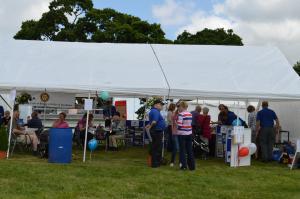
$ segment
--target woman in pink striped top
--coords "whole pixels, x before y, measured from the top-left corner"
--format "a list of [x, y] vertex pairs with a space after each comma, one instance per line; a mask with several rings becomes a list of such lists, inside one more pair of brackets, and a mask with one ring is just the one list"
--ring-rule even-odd
[[181, 168], [179, 168], [186, 171], [187, 167], [191, 170], [195, 170], [195, 163], [192, 145], [192, 115], [191, 113], [187, 111], [188, 105], [186, 102], [182, 101], [179, 105], [179, 112], [177, 122], [177, 131], [179, 143], [180, 158]]

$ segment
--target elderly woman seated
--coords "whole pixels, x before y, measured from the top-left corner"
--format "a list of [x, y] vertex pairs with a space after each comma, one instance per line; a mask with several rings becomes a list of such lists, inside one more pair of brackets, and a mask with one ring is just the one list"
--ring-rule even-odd
[[112, 120], [112, 132], [110, 136], [109, 137], [109, 146], [110, 146], [112, 150], [117, 150], [117, 140], [120, 139], [124, 138], [125, 134], [125, 122], [120, 119], [120, 113], [118, 112], [116, 112], [113, 117]]
[[32, 144], [33, 151], [33, 155], [38, 155], [37, 151], [38, 139], [35, 133], [35, 132], [26, 131], [26, 129], [18, 124], [20, 114], [19, 111], [14, 111], [13, 115], [12, 128], [12, 133], [15, 135], [18, 142], [21, 142], [25, 144]]
[[52, 126], [54, 128], [69, 128], [69, 125], [67, 121], [66, 123], [66, 115], [67, 117], [66, 113], [62, 112], [59, 114], [59, 118], [56, 120], [54, 122]]

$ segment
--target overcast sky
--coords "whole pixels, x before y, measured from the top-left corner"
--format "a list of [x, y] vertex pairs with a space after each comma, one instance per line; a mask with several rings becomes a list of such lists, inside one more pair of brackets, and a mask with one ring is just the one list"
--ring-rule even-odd
[[[139, 17], [150, 22], [157, 22], [161, 24], [169, 39], [175, 39], [178, 33], [180, 33], [184, 30], [195, 32], [206, 28], [218, 28], [222, 27], [232, 29], [243, 38], [244, 45], [275, 45], [279, 47], [287, 57], [291, 64], [297, 63], [295, 62], [300, 59], [300, 0], [143, 0], [94, 0], [95, 7], [99, 8], [110, 7]], [[47, 11], [50, 0], [0, 0], [0, 39], [7, 39], [12, 38], [17, 31], [24, 20], [40, 18], [42, 13]]]

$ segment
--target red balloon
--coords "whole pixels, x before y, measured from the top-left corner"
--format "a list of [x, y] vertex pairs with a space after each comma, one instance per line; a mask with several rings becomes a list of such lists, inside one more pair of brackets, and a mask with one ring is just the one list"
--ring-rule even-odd
[[249, 148], [247, 147], [243, 147], [239, 149], [239, 157], [244, 157], [249, 155]]

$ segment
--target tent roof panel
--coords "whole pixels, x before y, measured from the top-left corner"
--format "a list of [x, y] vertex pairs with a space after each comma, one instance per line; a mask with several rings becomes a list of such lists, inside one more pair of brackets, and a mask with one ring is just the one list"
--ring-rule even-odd
[[[286, 99], [300, 100], [300, 79], [279, 50], [275, 47], [235, 46], [176, 45], [162, 45], [158, 44], [152, 45], [153, 51], [149, 44], [118, 44], [96, 43], [60, 42], [30, 41], [9, 41], [0, 45], [0, 65], [1, 71], [0, 90], [8, 90], [15, 87], [19, 90], [42, 90], [46, 89], [50, 91], [80, 93], [106, 90], [110, 92], [112, 96], [133, 96], [137, 97], [158, 95], [178, 98], [235, 99]], [[157, 55], [170, 86], [170, 90], [155, 56]]]

